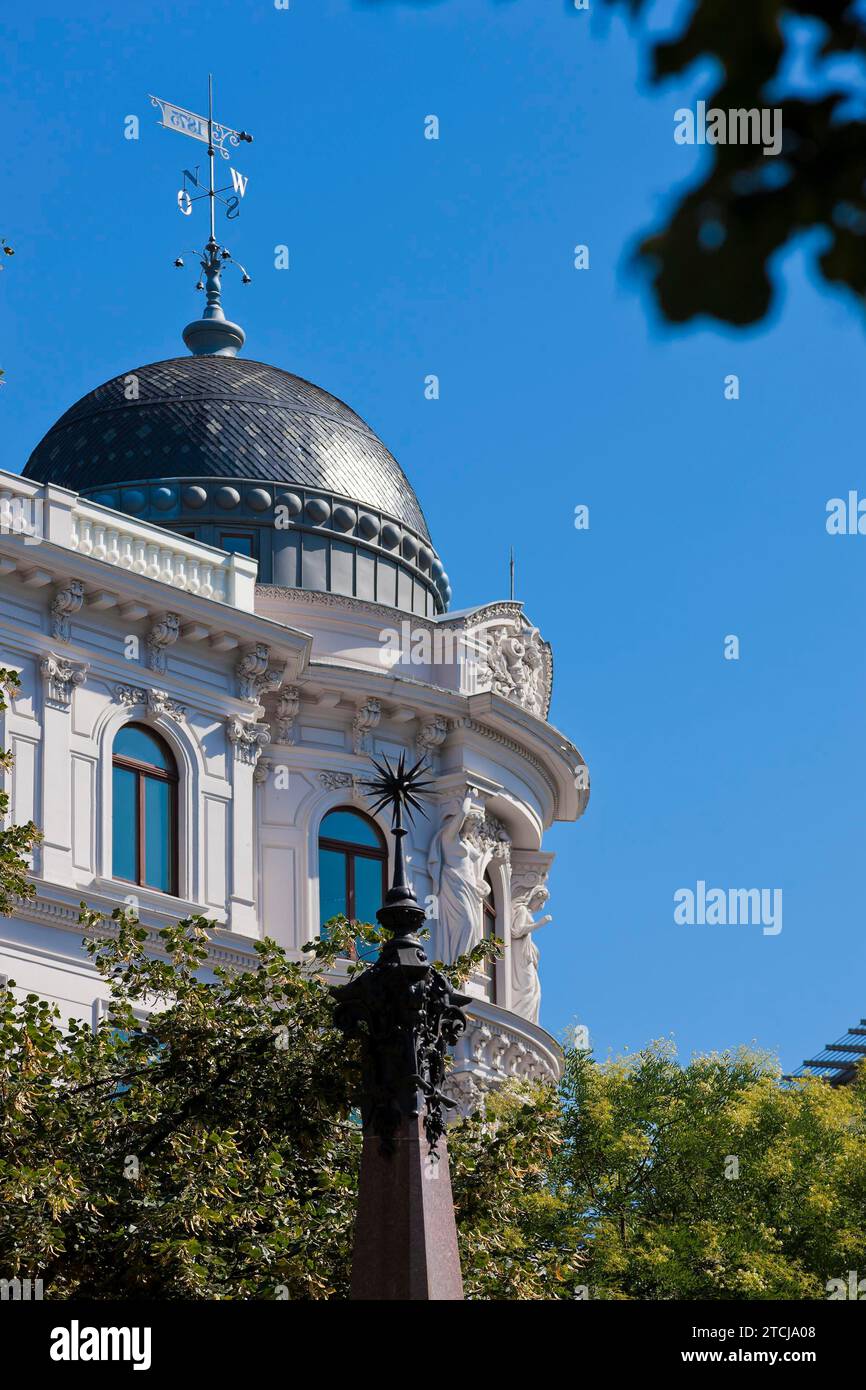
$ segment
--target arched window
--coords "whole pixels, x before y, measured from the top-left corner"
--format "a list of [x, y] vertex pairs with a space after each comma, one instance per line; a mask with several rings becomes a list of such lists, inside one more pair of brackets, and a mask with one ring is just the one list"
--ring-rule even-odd
[[[383, 838], [378, 828], [368, 817], [357, 811], [346, 808], [339, 808], [329, 812], [320, 824], [319, 843], [320, 929], [334, 916], [342, 914], [352, 921], [376, 924], [376, 913], [383, 903], [387, 884], [387, 852]], [[370, 958], [377, 953], [360, 942], [355, 947], [358, 958]]]
[[177, 894], [177, 803], [178, 775], [175, 761], [164, 739], [144, 725], [132, 723], [124, 726], [115, 737], [113, 752], [113, 795], [112, 814], [113, 836], [112, 869], [114, 877], [171, 894]]
[[[492, 941], [497, 935], [497, 914], [493, 886], [489, 875], [485, 873], [485, 881], [488, 891], [483, 903], [483, 939]], [[496, 1003], [496, 975], [497, 961], [493, 959], [486, 959], [479, 968], [479, 982], [483, 985], [485, 998], [492, 1003]]]

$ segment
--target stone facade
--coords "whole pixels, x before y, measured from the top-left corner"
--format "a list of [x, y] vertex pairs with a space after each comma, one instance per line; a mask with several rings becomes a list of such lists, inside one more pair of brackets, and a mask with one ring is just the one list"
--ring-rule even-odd
[[[104, 990], [81, 949], [76, 907], [82, 898], [102, 911], [133, 900], [144, 924], [154, 930], [194, 910], [214, 919], [213, 960], [244, 968], [254, 940], [266, 932], [296, 957], [319, 930], [318, 832], [322, 819], [335, 806], [365, 807], [360, 782], [373, 755], [428, 757], [435, 785], [429, 821], [419, 819], [406, 844], [418, 900], [428, 905], [433, 955], [443, 954], [454, 923], [440, 919], [441, 902], [465, 904], [465, 933], [478, 932], [484, 896], [490, 896], [505, 952], [491, 979], [472, 980], [473, 1022], [456, 1058], [455, 1083], [467, 1104], [504, 1076], [557, 1076], [558, 1047], [528, 1012], [510, 935], [516, 904], [532, 884], [546, 879], [550, 858], [540, 847], [546, 826], [581, 816], [588, 797], [587, 771], [576, 748], [546, 721], [552, 675], [551, 651], [516, 603], [494, 604], [466, 614], [411, 618], [395, 609], [350, 596], [255, 585], [256, 563], [111, 510], [62, 488], [3, 473], [0, 477], [0, 664], [20, 672], [21, 691], [3, 718], [0, 743], [14, 754], [14, 767], [4, 775], [15, 821], [35, 820], [45, 834], [31, 865], [38, 898], [0, 923], [0, 973], [56, 1002], [65, 1016], [98, 1018]], [[119, 880], [112, 867], [112, 745], [119, 729], [132, 718], [160, 732], [178, 766], [178, 885], [173, 897]], [[459, 815], [445, 896], [433, 882], [434, 843], [451, 814]]]

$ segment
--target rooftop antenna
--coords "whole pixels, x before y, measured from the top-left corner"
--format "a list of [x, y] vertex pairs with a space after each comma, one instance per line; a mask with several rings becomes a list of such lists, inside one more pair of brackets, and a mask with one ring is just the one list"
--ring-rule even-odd
[[[249, 178], [231, 166], [231, 183], [218, 188], [215, 183], [215, 155], [217, 151], [225, 161], [230, 159], [230, 149], [252, 141], [253, 137], [245, 131], [237, 131], [213, 120], [213, 76], [208, 77], [208, 115], [203, 117], [150, 94], [151, 103], [161, 110], [160, 125], [207, 144], [209, 171], [208, 184], [205, 188], [199, 177], [199, 168], [183, 170], [183, 184], [177, 194], [177, 206], [182, 215], [191, 216], [193, 203], [205, 198], [209, 199], [209, 238], [204, 248], [189, 253], [199, 258], [203, 274], [195, 288], [206, 292], [206, 306], [201, 318], [188, 324], [183, 332], [184, 343], [194, 355], [235, 356], [245, 341], [244, 329], [225, 318], [221, 303], [221, 275], [224, 264], [233, 264], [242, 272], [242, 283], [249, 284], [251, 278], [245, 269], [216, 238], [216, 203], [224, 204], [229, 221], [240, 215], [240, 203], [246, 192]], [[181, 255], [173, 263], [178, 267], [185, 265]]]
[[515, 567], [514, 548], [512, 545], [510, 548], [509, 572], [510, 578], [510, 599], [514, 602], [515, 594]]

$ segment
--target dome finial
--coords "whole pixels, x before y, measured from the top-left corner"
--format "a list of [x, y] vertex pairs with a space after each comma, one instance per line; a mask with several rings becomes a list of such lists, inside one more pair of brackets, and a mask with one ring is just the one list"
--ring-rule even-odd
[[[205, 197], [209, 198], [210, 236], [203, 250], [191, 253], [199, 256], [203, 275], [195, 288], [206, 291], [206, 307], [201, 318], [189, 323], [183, 331], [184, 342], [193, 355], [235, 356], [245, 342], [245, 335], [242, 327], [226, 319], [221, 302], [221, 274], [224, 263], [235, 264], [242, 273], [242, 283], [250, 284], [250, 277], [243, 266], [232, 257], [228, 250], [217, 242], [215, 230], [215, 206], [217, 199], [225, 205], [229, 218], [239, 215], [240, 200], [245, 196], [248, 179], [232, 168], [232, 183], [219, 189], [215, 187], [214, 158], [217, 147], [223, 158], [229, 159], [227, 145], [238, 146], [241, 142], [252, 143], [252, 136], [243, 131], [239, 132], [215, 122], [213, 116], [213, 78], [209, 74], [208, 117], [204, 118], [151, 95], [151, 102], [161, 110], [163, 126], [204, 142], [208, 146], [209, 180], [207, 189], [192, 196], [187, 186], [188, 181], [195, 189], [201, 188], [197, 166], [194, 173], [184, 169], [182, 186], [176, 198], [182, 215], [191, 215], [193, 202]], [[179, 256], [174, 264], [180, 268], [185, 263]], [[231, 191], [229, 199], [221, 196]]]

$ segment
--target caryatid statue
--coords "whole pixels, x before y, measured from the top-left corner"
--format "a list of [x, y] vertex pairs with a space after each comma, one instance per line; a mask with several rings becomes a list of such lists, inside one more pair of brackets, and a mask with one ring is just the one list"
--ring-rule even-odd
[[439, 943], [443, 959], [449, 964], [480, 942], [483, 935], [483, 904], [490, 887], [483, 878], [494, 849], [484, 844], [477, 833], [484, 819], [484, 813], [473, 805], [472, 796], [445, 802], [442, 812], [442, 823], [432, 839], [428, 859], [428, 867], [436, 900], [436, 914], [439, 924]]
[[549, 896], [547, 888], [540, 882], [522, 893], [512, 897], [511, 950], [512, 999], [512, 1011], [537, 1024], [539, 1017], [541, 992], [538, 971], [539, 952], [533, 937], [534, 931], [553, 920], [548, 914], [535, 921], [533, 914], [542, 909]]

